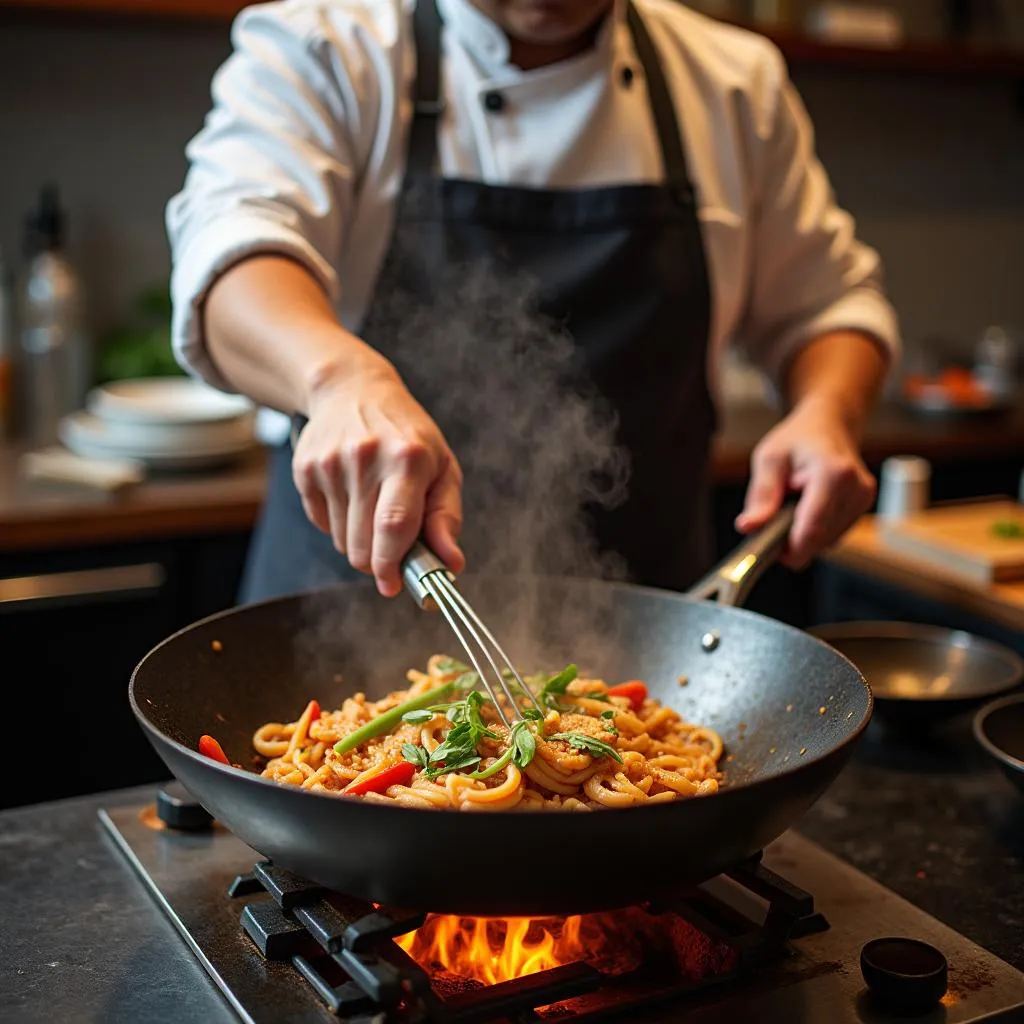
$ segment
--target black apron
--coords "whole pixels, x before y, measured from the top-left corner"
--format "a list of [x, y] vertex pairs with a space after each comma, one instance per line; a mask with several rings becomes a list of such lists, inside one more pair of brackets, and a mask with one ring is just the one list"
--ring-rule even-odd
[[[412, 392], [440, 426], [465, 473], [463, 546], [471, 569], [617, 575], [645, 585], [683, 590], [714, 561], [708, 468], [716, 417], [706, 378], [711, 293], [694, 189], [689, 178], [680, 127], [658, 57], [639, 12], [630, 4], [627, 16], [644, 79], [624, 70], [616, 88], [646, 87], [664, 161], [665, 183], [559, 190], [496, 186], [464, 180], [443, 180], [435, 174], [440, 92], [441, 22], [433, 0], [421, 0], [414, 15], [417, 56], [416, 110], [410, 134], [407, 169], [390, 246], [361, 336], [393, 362]], [[267, 498], [253, 538], [240, 597], [248, 602], [355, 578], [363, 579], [305, 517], [291, 474], [291, 444], [274, 451]], [[623, 501], [621, 467], [611, 442], [628, 452], [628, 477]], [[488, 116], [501, 117], [504, 96], [488, 93]]]

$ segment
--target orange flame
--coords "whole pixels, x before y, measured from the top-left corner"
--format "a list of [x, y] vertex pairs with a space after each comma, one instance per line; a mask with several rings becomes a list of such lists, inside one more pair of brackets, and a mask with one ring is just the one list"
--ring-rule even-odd
[[632, 972], [659, 957], [681, 975], [696, 980], [730, 971], [736, 964], [736, 950], [710, 938], [674, 914], [652, 914], [642, 907], [632, 907], [609, 913], [598, 913], [562, 918], [478, 918], [429, 914], [422, 928], [395, 939], [396, 943], [435, 979], [447, 985], [452, 982], [491, 985], [530, 975], [566, 964], [584, 961], [610, 977]]
[[581, 959], [586, 951], [581, 936], [581, 916], [562, 919], [513, 918], [497, 919], [431, 915], [420, 929], [395, 940], [401, 948], [426, 969], [445, 972], [463, 979], [494, 984], [540, 972]]

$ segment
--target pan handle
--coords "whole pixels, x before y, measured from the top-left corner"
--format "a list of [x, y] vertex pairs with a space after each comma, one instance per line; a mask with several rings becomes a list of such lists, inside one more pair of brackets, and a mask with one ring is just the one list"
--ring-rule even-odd
[[795, 505], [787, 504], [758, 532], [749, 538], [704, 578], [688, 591], [689, 596], [703, 600], [717, 598], [718, 603], [730, 606], [739, 606], [743, 604], [755, 584], [764, 572], [774, 561], [784, 546], [793, 523]]

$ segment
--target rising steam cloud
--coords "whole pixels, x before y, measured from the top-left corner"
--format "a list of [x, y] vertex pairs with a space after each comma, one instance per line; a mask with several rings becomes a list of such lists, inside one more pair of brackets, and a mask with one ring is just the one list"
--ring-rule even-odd
[[[427, 301], [411, 293], [389, 294], [387, 309], [377, 309], [366, 331], [367, 340], [389, 339], [381, 348], [395, 364], [407, 385], [442, 429], [464, 470], [464, 524], [461, 540], [468, 561], [467, 574], [501, 580], [498, 599], [491, 584], [466, 582], [463, 593], [499, 619], [492, 624], [510, 655], [530, 671], [548, 666], [534, 664], [540, 627], [551, 630], [551, 602], [544, 598], [548, 577], [626, 578], [626, 567], [615, 553], [598, 549], [590, 516], [594, 509], [615, 507], [627, 497], [629, 455], [617, 444], [615, 413], [587, 383], [575, 342], [561, 326], [537, 315], [534, 284], [527, 277], [512, 277], [483, 263], [453, 269]], [[315, 605], [310, 607], [310, 627], [300, 641], [310, 657], [321, 660], [326, 629], [336, 636], [339, 628], [373, 637], [377, 650], [385, 636], [404, 649], [405, 666], [424, 660], [433, 651], [410, 649], [406, 611], [382, 600], [370, 611], [354, 606], [325, 625]], [[596, 593], [582, 605], [558, 608], [559, 631], [568, 638], [566, 651], [588, 650], [591, 667], [598, 668], [599, 650], [610, 641], [606, 601]], [[458, 654], [457, 642], [451, 637], [445, 649]], [[411, 604], [404, 595], [394, 600]]]

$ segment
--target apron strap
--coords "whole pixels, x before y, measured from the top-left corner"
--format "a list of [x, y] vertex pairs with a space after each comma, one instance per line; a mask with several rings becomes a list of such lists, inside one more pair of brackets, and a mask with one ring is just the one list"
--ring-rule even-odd
[[627, 18], [634, 45], [646, 79], [651, 112], [654, 119], [662, 153], [666, 184], [681, 197], [692, 200], [693, 192], [683, 145], [680, 121], [668, 88], [660, 58], [643, 19], [634, 3], [627, 2]]
[[[408, 150], [408, 171], [423, 176], [433, 175], [435, 171], [438, 123], [445, 106], [441, 94], [440, 63], [442, 22], [434, 0], [417, 0], [414, 15], [416, 62], [415, 105]], [[642, 18], [632, 1], [627, 3], [627, 18], [637, 55], [643, 69], [662, 154], [667, 185], [683, 199], [692, 199], [693, 193], [683, 146], [680, 122], [666, 82], [659, 56]]]
[[407, 162], [409, 171], [422, 176], [432, 176], [435, 171], [436, 154], [439, 119], [445, 108], [441, 95], [440, 64], [441, 48], [441, 19], [434, 0], [417, 0], [414, 13], [414, 30], [416, 57], [415, 99]]

